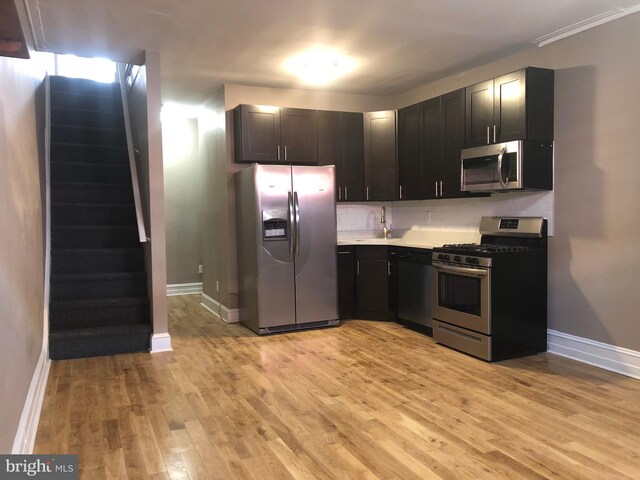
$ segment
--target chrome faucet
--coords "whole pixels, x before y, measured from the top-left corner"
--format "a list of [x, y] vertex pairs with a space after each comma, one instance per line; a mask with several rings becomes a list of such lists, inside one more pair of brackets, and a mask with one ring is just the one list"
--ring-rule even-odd
[[383, 224], [383, 239], [387, 239], [391, 238], [392, 229], [391, 228], [391, 224], [387, 229], [386, 222], [386, 210], [384, 206], [382, 206], [381, 211], [380, 223]]

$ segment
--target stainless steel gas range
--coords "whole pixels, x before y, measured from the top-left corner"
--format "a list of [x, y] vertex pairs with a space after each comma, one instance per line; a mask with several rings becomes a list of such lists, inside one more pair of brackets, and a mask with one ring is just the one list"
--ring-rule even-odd
[[547, 220], [540, 217], [483, 217], [480, 226], [481, 244], [459, 244], [447, 245], [433, 250], [433, 337], [439, 343], [488, 361], [500, 360], [547, 351]]

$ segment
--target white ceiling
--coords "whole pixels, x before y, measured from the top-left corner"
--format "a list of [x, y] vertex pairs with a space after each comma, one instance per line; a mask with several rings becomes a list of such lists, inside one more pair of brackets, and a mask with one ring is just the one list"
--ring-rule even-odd
[[198, 103], [223, 83], [292, 88], [302, 86], [280, 67], [287, 57], [305, 48], [320, 44], [339, 48], [358, 59], [360, 65], [357, 70], [326, 88], [331, 91], [375, 95], [394, 95], [449, 74], [482, 64], [530, 46], [534, 39], [601, 14], [634, 6], [636, 0], [296, 0], [27, 0], [42, 48], [55, 53], [71, 53], [84, 56], [102, 56], [118, 60], [129, 60], [142, 49], [159, 50], [162, 60], [163, 100]]

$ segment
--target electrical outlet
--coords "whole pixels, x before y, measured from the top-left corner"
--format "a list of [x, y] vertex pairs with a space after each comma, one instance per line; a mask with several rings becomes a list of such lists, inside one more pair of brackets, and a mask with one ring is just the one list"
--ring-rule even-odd
[[430, 210], [426, 210], [425, 213], [425, 219], [426, 223], [431, 223], [431, 212]]
[[199, 265], [198, 266], [198, 273], [201, 274], [203, 273], [203, 265], [201, 264]]
[[219, 281], [216, 281], [216, 292], [219, 292], [220, 290], [219, 285]]
[[342, 215], [338, 215], [337, 218], [337, 223], [338, 225], [342, 224]]

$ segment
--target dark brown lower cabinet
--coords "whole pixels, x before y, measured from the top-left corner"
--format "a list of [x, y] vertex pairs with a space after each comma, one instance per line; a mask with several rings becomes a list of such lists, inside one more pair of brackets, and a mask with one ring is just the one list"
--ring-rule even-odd
[[391, 265], [388, 259], [388, 248], [384, 246], [359, 246], [355, 248], [356, 260], [356, 317], [361, 319], [380, 320], [395, 320], [395, 314], [392, 310], [390, 299], [390, 283]]

